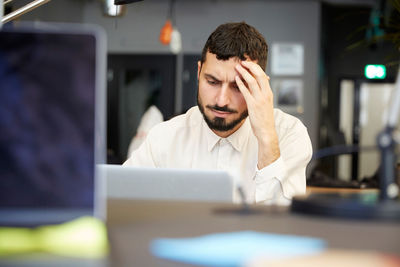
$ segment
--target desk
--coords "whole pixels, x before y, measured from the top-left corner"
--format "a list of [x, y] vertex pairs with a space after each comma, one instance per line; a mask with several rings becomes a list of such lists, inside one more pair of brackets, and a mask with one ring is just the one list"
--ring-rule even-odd
[[394, 254], [400, 256], [400, 227], [399, 223], [342, 220], [292, 214], [284, 207], [251, 206], [261, 213], [246, 216], [230, 213], [219, 214], [216, 210], [227, 209], [236, 209], [240, 206], [232, 204], [160, 202], [153, 201], [121, 200], [109, 199], [108, 204], [108, 216], [107, 223], [111, 245], [111, 261], [113, 266], [189, 266], [154, 258], [149, 251], [150, 240], [161, 237], [192, 237], [217, 232], [226, 232], [248, 230], [285, 234], [290, 234], [317, 237], [325, 239], [328, 243], [329, 248], [371, 250]]
[[307, 186], [306, 190], [306, 194], [323, 193], [337, 193], [341, 194], [343, 193], [347, 194], [348, 193], [367, 194], [379, 194], [379, 189], [371, 188], [364, 189], [352, 188], [341, 188], [323, 187]]

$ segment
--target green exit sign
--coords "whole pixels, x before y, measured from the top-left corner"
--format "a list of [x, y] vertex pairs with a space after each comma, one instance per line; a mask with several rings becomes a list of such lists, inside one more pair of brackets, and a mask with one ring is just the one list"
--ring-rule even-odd
[[383, 65], [366, 65], [365, 67], [365, 71], [364, 73], [366, 78], [369, 79], [385, 79], [386, 77], [386, 67]]

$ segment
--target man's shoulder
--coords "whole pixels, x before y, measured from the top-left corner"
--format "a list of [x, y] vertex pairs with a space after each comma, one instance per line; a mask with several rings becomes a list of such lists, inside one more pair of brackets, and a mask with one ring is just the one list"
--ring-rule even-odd
[[302, 129], [306, 128], [300, 119], [283, 111], [279, 109], [275, 108], [274, 111], [275, 127], [276, 125], [277, 130], [281, 130], [298, 129]]

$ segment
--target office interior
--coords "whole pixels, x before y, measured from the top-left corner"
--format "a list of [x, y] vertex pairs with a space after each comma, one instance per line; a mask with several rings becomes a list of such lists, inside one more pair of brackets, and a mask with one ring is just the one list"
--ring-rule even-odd
[[[269, 56], [271, 60], [271, 46], [276, 43], [295, 43], [304, 46], [304, 72], [299, 75], [283, 74], [273, 75], [269, 60], [266, 72], [270, 75], [272, 89], [286, 79], [298, 81], [301, 85], [301, 92], [286, 104], [284, 99], [280, 105], [276, 96], [276, 106], [301, 119], [307, 128], [315, 151], [334, 145], [360, 145], [364, 147], [376, 145], [374, 138], [383, 124], [379, 117], [368, 111], [376, 109], [366, 100], [359, 106], [354, 105], [361, 94], [370, 99], [385, 98], [381, 104], [385, 107], [390, 93], [372, 95], [377, 82], [393, 85], [397, 69], [395, 44], [380, 37], [382, 30], [379, 25], [372, 26], [372, 12], [377, 16], [392, 16], [394, 11], [383, 7], [391, 5], [385, 1], [209, 1], [174, 1], [172, 13], [174, 24], [181, 34], [182, 50], [179, 54], [172, 53], [168, 45], [162, 45], [159, 39], [160, 31], [168, 17], [171, 3], [167, 1], [153, 1], [139, 2], [123, 6], [122, 14], [115, 17], [106, 14], [106, 4], [98, 1], [51, 1], [19, 18], [27, 21], [87, 23], [101, 25], [107, 32], [108, 58], [107, 89], [108, 94], [107, 129], [108, 163], [122, 164], [126, 159], [128, 147], [149, 101], [157, 105], [166, 120], [196, 105], [196, 64], [208, 33], [222, 22], [243, 21], [255, 26], [265, 37], [270, 47]], [[324, 158], [317, 167], [318, 174], [325, 174], [334, 179], [357, 180], [373, 176], [377, 169], [378, 151]], [[364, 72], [366, 64], [382, 64], [387, 66], [385, 80], [369, 80], [365, 78]], [[354, 93], [356, 86], [368, 84], [373, 87], [362, 92]], [[313, 161], [308, 170], [309, 175], [317, 163]], [[384, 86], [389, 92], [392, 85]], [[386, 21], [380, 17], [378, 21]]]
[[[3, 26], [28, 21], [39, 23], [55, 22], [95, 24], [101, 26], [107, 34], [107, 72], [105, 77], [107, 86], [107, 164], [122, 164], [127, 158], [128, 148], [136, 132], [143, 114], [150, 105], [155, 105], [161, 112], [165, 120], [183, 113], [196, 104], [197, 90], [197, 63], [208, 35], [222, 22], [245, 21], [259, 30], [265, 37], [269, 45], [269, 57], [266, 72], [270, 77], [276, 107], [300, 119], [307, 128], [312, 142], [314, 157], [307, 169], [307, 181], [309, 188], [379, 189], [377, 177], [380, 164], [380, 151], [377, 144], [377, 136], [384, 128], [394, 90], [398, 68], [398, 42], [384, 37], [391, 34], [389, 19], [400, 19], [400, 12], [392, 5], [400, 2], [385, 0], [229, 0], [146, 0], [124, 5], [117, 9], [108, 0], [53, 0], [36, 8]], [[291, 44], [300, 46], [304, 54], [300, 72], [285, 74], [273, 70], [272, 46], [281, 44]], [[370, 224], [359, 227], [372, 232], [370, 236], [383, 239], [376, 243], [398, 257], [400, 244], [394, 240], [397, 225], [390, 222], [379, 226]], [[160, 32], [169, 16], [181, 37], [181, 49], [177, 52], [160, 42]], [[333, 243], [344, 249], [358, 249], [357, 243], [344, 247], [340, 240], [346, 240], [345, 234], [358, 227], [359, 221], [345, 221], [349, 228], [335, 220], [329, 220], [326, 224], [333, 228], [338, 227], [343, 235], [335, 237]], [[369, 65], [385, 65], [385, 77], [381, 79], [368, 79], [364, 69]], [[136, 203], [132, 206], [137, 214], [146, 214], [145, 207], [154, 212], [163, 209], [147, 203], [142, 206]], [[3, 6], [5, 15], [30, 2], [16, 0]], [[151, 261], [139, 260], [142, 265], [133, 263], [129, 266], [145, 266], [149, 264], [159, 264], [163, 266], [185, 266], [167, 262]], [[317, 152], [332, 147], [338, 147], [339, 152], [326, 155]], [[244, 226], [235, 221], [227, 227], [227, 231], [234, 231], [236, 225]], [[262, 229], [262, 222], [253, 222], [249, 228]], [[183, 228], [180, 237], [192, 236], [188, 228]], [[125, 240], [115, 246], [129, 254], [123, 246], [129, 243]], [[365, 245], [369, 251], [379, 252], [379, 246]], [[212, 217], [196, 204], [200, 215], [207, 217]], [[285, 93], [285, 83], [294, 86], [294, 90]], [[369, 258], [373, 253], [361, 253], [358, 259]], [[313, 230], [299, 230], [299, 234], [309, 235]], [[117, 217], [113, 220], [118, 224], [121, 215], [115, 215], [115, 211], [108, 211]], [[297, 223], [303, 228], [308, 223], [300, 219]], [[273, 221], [271, 229], [278, 229], [278, 221]], [[123, 236], [125, 229], [116, 229], [116, 233]], [[374, 242], [365, 237], [359, 243]], [[155, 233], [163, 237], [163, 231], [158, 229]], [[131, 257], [120, 261], [122, 267]], [[143, 223], [152, 216], [143, 215]], [[138, 240], [145, 242], [147, 237], [139, 236]], [[288, 227], [280, 233], [291, 233]], [[151, 226], [141, 226], [143, 230], [149, 230]], [[181, 209], [190, 210], [188, 203]], [[172, 215], [161, 212], [166, 218]], [[380, 230], [387, 238], [380, 237]], [[173, 227], [167, 222], [170, 232]], [[325, 231], [317, 226], [316, 231]], [[224, 231], [219, 225], [216, 230]], [[165, 204], [165, 209], [172, 208]], [[172, 210], [177, 213], [178, 207]], [[204, 234], [208, 231], [198, 231]]]
[[[304, 46], [304, 72], [300, 75], [273, 75], [269, 61], [266, 72], [270, 75], [272, 89], [284, 79], [300, 80], [302, 91], [296, 99], [280, 105], [276, 103], [277, 107], [301, 119], [307, 128], [315, 151], [329, 146], [348, 144], [374, 145], [373, 137], [379, 130], [379, 119], [365, 113], [364, 109], [375, 109], [367, 105], [355, 107], [354, 84], [376, 84], [377, 80], [367, 80], [363, 74], [366, 64], [387, 64], [387, 74], [382, 83], [393, 84], [397, 70], [395, 45], [389, 41], [375, 40], [383, 31], [379, 26], [371, 26], [372, 12], [381, 16], [391, 16], [387, 1], [236, 1], [174, 1], [172, 13], [174, 24], [181, 34], [182, 50], [178, 55], [172, 53], [169, 46], [161, 44], [159, 40], [160, 31], [168, 17], [171, 3], [167, 1], [148, 1], [125, 5], [120, 15], [115, 17], [106, 14], [106, 4], [98, 1], [60, 1], [50, 2], [20, 17], [27, 21], [87, 23], [99, 25], [105, 29], [107, 34], [108, 56], [107, 90], [108, 94], [107, 135], [108, 163], [122, 164], [126, 159], [128, 147], [149, 101], [155, 103], [166, 119], [182, 113], [196, 104], [196, 65], [209, 32], [222, 22], [243, 21], [255, 26], [265, 37], [270, 46], [269, 57], [273, 43], [296, 43]], [[319, 169], [334, 179], [357, 180], [373, 175], [377, 168], [377, 151], [349, 157], [360, 157], [357, 169], [352, 167], [353, 160], [335, 157], [324, 159]], [[365, 117], [369, 126], [363, 122], [359, 132], [360, 124], [352, 119], [361, 117], [362, 121]], [[363, 127], [371, 136], [367, 137], [361, 133]], [[380, 97], [388, 99], [387, 92]], [[291, 101], [299, 102], [290, 106]], [[17, 1], [19, 6], [25, 1]], [[379, 96], [368, 97], [375, 100]], [[132, 90], [133, 86], [140, 89]]]

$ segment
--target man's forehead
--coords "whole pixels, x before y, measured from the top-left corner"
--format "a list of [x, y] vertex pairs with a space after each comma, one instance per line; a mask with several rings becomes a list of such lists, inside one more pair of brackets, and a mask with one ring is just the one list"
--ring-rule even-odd
[[208, 53], [205, 61], [203, 64], [203, 68], [207, 70], [209, 71], [207, 72], [220, 72], [233, 71], [235, 70], [235, 66], [241, 62], [241, 60], [237, 57], [233, 57], [227, 60], [223, 60], [217, 59], [216, 55], [214, 54]]
[[215, 54], [214, 57], [207, 58], [203, 65], [203, 69], [202, 71], [206, 77], [214, 79], [221, 81], [226, 81], [233, 82], [235, 78], [235, 76], [239, 74], [238, 73], [235, 68], [235, 67], [240, 61], [240, 59], [220, 60], [216, 59]]

